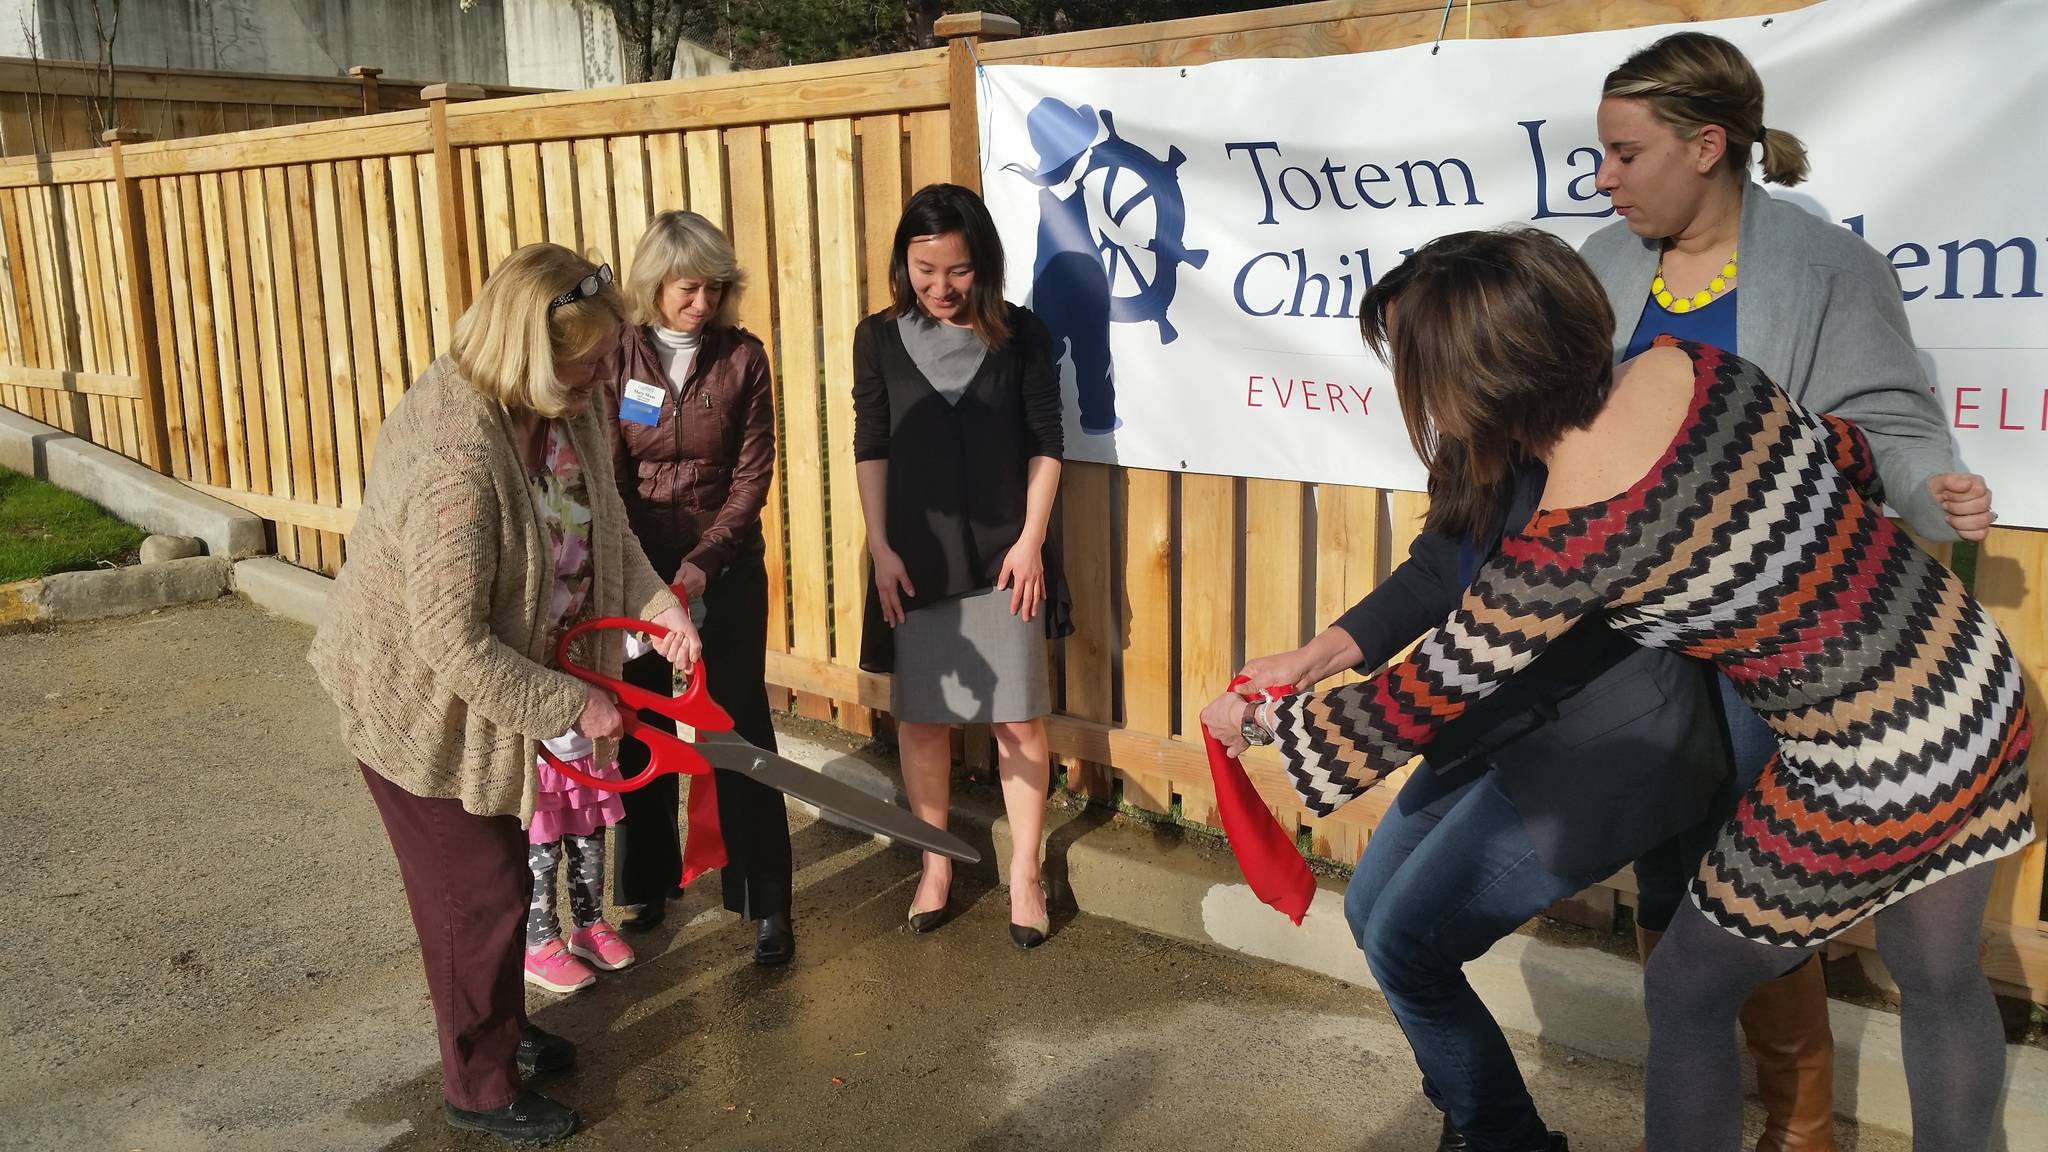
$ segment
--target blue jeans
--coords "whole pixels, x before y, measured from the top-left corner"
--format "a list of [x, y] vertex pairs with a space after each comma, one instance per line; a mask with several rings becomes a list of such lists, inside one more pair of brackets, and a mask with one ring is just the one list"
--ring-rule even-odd
[[1596, 877], [1562, 877], [1547, 871], [1532, 846], [1520, 817], [1486, 771], [1446, 782], [1425, 767], [1419, 767], [1375, 829], [1356, 869], [1345, 898], [1347, 921], [1423, 1072], [1425, 1094], [1477, 1152], [1517, 1152], [1546, 1146], [1546, 1132], [1501, 1029], [1462, 974], [1462, 966], [1552, 904], [1575, 893]]
[[1634, 865], [1638, 891], [1636, 921], [1644, 929], [1660, 932], [1667, 928], [1688, 890], [1690, 880], [1741, 796], [1756, 784], [1764, 767], [1778, 750], [1777, 735], [1739, 695], [1726, 676], [1717, 676], [1724, 724], [1728, 733], [1732, 770], [1703, 823], [1643, 855]]

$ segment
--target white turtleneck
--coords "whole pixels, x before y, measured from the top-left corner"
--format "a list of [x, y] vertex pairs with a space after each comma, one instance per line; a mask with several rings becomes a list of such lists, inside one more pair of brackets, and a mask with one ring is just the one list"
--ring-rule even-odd
[[701, 334], [687, 333], [657, 325], [652, 326], [654, 347], [659, 361], [667, 376], [673, 392], [679, 396], [689, 375], [701, 343]]

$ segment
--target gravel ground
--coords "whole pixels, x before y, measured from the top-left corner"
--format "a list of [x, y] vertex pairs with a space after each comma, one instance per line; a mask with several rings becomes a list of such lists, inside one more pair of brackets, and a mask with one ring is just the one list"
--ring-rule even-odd
[[[0, 1088], [0, 1148], [242, 1151], [496, 1148], [442, 1124], [432, 1021], [394, 862], [373, 808], [302, 657], [309, 634], [232, 599], [143, 617], [0, 636], [0, 745], [18, 751], [0, 823], [25, 883], [0, 887], [0, 913], [16, 934], [0, 960], [0, 1020], [18, 1069]], [[1400, 1033], [1377, 996], [1336, 981], [1079, 917], [1059, 923], [1053, 941], [1026, 955], [1007, 944], [1004, 894], [961, 884], [962, 916], [929, 938], [900, 927], [915, 876], [913, 858], [828, 826], [797, 820], [799, 959], [784, 971], [752, 967], [748, 926], [718, 908], [714, 884], [693, 888], [631, 968], [572, 998], [533, 996], [534, 1019], [581, 1044], [582, 1068], [543, 1087], [579, 1108], [586, 1126], [568, 1149], [1185, 1149], [1283, 1147], [1388, 1152], [1434, 1148], [1437, 1127]], [[1640, 1071], [1521, 1039], [1517, 1047], [1538, 1099], [1580, 1152], [1627, 1152], [1636, 1136]], [[1896, 1135], [1845, 1133], [1845, 1150], [1904, 1152]]]

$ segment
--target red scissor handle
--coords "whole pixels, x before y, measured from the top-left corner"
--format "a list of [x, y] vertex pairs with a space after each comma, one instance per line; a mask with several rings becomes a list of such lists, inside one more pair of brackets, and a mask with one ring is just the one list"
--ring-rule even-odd
[[574, 768], [539, 744], [539, 755], [567, 779], [592, 788], [616, 793], [638, 790], [662, 774], [708, 775], [712, 767], [688, 742], [639, 720], [637, 710], [653, 711], [698, 731], [731, 731], [735, 726], [730, 716], [709, 695], [703, 660], [694, 663], [685, 690], [677, 696], [663, 695], [592, 672], [570, 660], [571, 643], [583, 635], [597, 631], [632, 631], [659, 638], [669, 635], [669, 629], [648, 621], [624, 617], [602, 617], [580, 623], [567, 630], [557, 645], [557, 663], [565, 673], [612, 694], [621, 704], [622, 735], [649, 748], [648, 768], [625, 780], [600, 778]]
[[543, 744], [537, 745], [539, 755], [566, 778], [590, 788], [611, 792], [631, 792], [644, 787], [663, 774], [702, 776], [710, 774], [711, 766], [690, 744], [669, 733], [646, 724], [630, 712], [622, 711], [623, 737], [637, 740], [649, 749], [649, 762], [646, 768], [628, 779], [609, 779], [595, 776], [575, 768], [555, 755]]
[[652, 622], [626, 617], [602, 617], [580, 623], [567, 630], [558, 644], [556, 655], [561, 671], [609, 692], [623, 705], [631, 709], [652, 711], [695, 729], [710, 731], [732, 731], [734, 723], [728, 714], [709, 697], [703, 660], [693, 665], [687, 685], [681, 694], [672, 696], [657, 693], [595, 673], [574, 663], [569, 656], [571, 642], [590, 632], [611, 630], [636, 632], [659, 638], [667, 636], [670, 630]]

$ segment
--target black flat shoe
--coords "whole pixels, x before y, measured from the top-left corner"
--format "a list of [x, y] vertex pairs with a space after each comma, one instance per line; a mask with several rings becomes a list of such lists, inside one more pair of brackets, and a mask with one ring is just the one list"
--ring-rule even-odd
[[650, 931], [660, 926], [666, 919], [666, 900], [655, 900], [639, 906], [633, 915], [622, 920], [618, 926], [624, 932], [638, 934]]
[[563, 1072], [573, 1069], [576, 1063], [576, 1049], [573, 1043], [529, 1023], [522, 1026], [521, 1035], [516, 1057], [518, 1068], [523, 1078]]
[[499, 1109], [480, 1111], [460, 1109], [444, 1100], [444, 1111], [447, 1122], [454, 1128], [488, 1133], [508, 1142], [518, 1144], [548, 1144], [565, 1138], [576, 1130], [579, 1118], [574, 1110], [532, 1090], [521, 1088], [512, 1103]]
[[[1469, 1146], [1465, 1136], [1455, 1128], [1446, 1116], [1443, 1121], [1437, 1152], [1466, 1152]], [[1569, 1152], [1568, 1143], [1564, 1133], [1553, 1131], [1548, 1133], [1544, 1144], [1527, 1152]]]
[[785, 913], [768, 916], [758, 922], [756, 945], [753, 954], [753, 963], [762, 966], [775, 966], [787, 964], [793, 959], [795, 948], [793, 929], [789, 915]]

